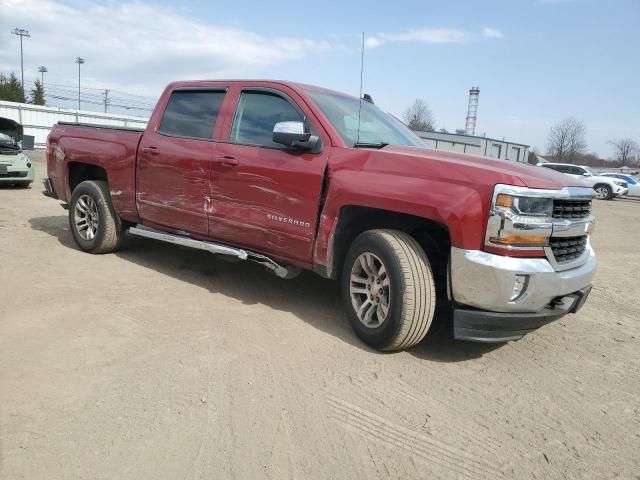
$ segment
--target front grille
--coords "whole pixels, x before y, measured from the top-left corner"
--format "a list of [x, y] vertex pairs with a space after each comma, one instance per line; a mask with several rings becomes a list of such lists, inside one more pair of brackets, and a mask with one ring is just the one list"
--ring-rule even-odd
[[567, 219], [584, 218], [589, 216], [591, 212], [591, 208], [592, 200], [577, 200], [555, 199], [553, 205], [553, 218]]
[[6, 173], [0, 173], [0, 178], [22, 178], [26, 177], [29, 173], [30, 172], [8, 172]]
[[9, 172], [2, 174], [0, 174], [0, 178], [23, 178], [27, 176], [28, 175], [28, 171], [19, 171], [17, 172]]
[[557, 263], [565, 263], [573, 260], [579, 257], [586, 250], [587, 240], [587, 235], [575, 237], [550, 237], [550, 247]]

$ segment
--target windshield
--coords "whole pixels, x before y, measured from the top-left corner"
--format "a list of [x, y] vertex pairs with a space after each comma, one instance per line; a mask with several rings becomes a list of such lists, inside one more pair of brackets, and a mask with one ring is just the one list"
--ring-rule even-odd
[[596, 174], [591, 168], [582, 166], [584, 167], [581, 167], [588, 172], [591, 176], [597, 176], [597, 172]]
[[[313, 99], [339, 133], [346, 144], [352, 148], [356, 143], [378, 145], [383, 144], [426, 147], [420, 138], [395, 118], [365, 100], [361, 102], [356, 98], [323, 92], [308, 92]], [[360, 130], [358, 135], [358, 119], [360, 113]]]
[[0, 133], [0, 144], [8, 146], [12, 146], [16, 145], [16, 143], [14, 139], [10, 136], [6, 134], [2, 133]]

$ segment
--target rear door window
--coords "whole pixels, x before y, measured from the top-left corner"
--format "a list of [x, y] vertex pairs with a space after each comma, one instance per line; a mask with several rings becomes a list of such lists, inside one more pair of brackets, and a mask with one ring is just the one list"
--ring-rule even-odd
[[272, 141], [273, 129], [276, 123], [287, 121], [304, 121], [304, 117], [296, 107], [283, 97], [269, 92], [242, 92], [235, 115], [231, 132], [230, 141], [235, 143], [275, 148], [286, 148]]
[[165, 109], [158, 132], [166, 135], [199, 139], [211, 139], [217, 117], [226, 91], [218, 90], [199, 90], [177, 90], [172, 93]]

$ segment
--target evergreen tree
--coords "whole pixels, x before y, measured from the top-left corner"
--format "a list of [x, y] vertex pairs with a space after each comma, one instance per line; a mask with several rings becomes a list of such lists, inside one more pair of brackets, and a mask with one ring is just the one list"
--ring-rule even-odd
[[3, 74], [0, 74], [0, 100], [3, 100], [24, 103], [26, 99], [24, 97], [21, 82], [17, 78], [14, 72], [11, 72], [8, 77]]
[[31, 91], [30, 96], [30, 103], [37, 105], [45, 105], [45, 95], [44, 88], [40, 80], [36, 79], [34, 82], [34, 86]]

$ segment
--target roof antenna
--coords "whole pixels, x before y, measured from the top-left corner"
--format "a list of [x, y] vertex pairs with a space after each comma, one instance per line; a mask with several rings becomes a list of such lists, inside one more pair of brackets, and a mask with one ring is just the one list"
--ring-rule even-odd
[[365, 34], [363, 31], [362, 34], [361, 60], [360, 84], [359, 99], [358, 121], [357, 134], [357, 138], [356, 143], [360, 143], [360, 130], [361, 114], [362, 100], [363, 80], [364, 58], [365, 38]]

